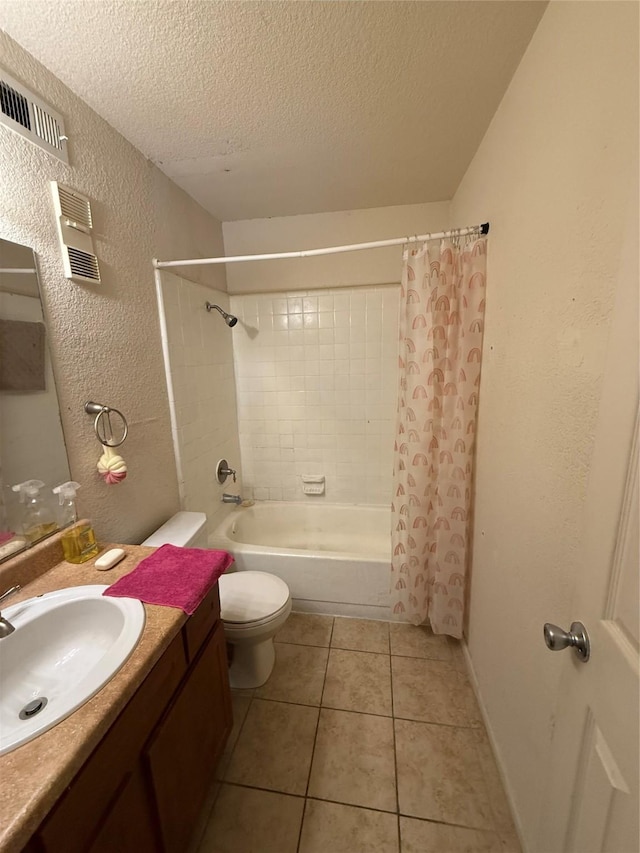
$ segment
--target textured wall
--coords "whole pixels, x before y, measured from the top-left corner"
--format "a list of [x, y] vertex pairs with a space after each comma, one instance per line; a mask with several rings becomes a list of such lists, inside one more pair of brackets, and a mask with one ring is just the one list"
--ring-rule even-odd
[[[33, 247], [37, 255], [72, 477], [83, 485], [79, 509], [93, 519], [99, 537], [122, 542], [138, 541], [179, 507], [177, 484], [151, 259], [217, 254], [223, 252], [220, 225], [173, 184], [124, 139], [19, 46], [0, 31], [0, 52], [3, 66], [63, 114], [68, 135], [71, 166], [67, 166], [5, 128], [0, 127], [0, 236]], [[50, 179], [61, 180], [92, 198], [96, 229], [95, 245], [104, 281], [94, 286], [72, 283], [63, 277], [49, 187]], [[121, 450], [129, 466], [129, 477], [120, 485], [107, 487], [94, 471], [101, 451], [82, 403], [89, 398], [120, 408], [130, 421], [130, 436]], [[191, 269], [190, 277], [225, 290], [224, 269]]]
[[541, 640], [545, 620], [566, 626], [580, 615], [572, 611], [572, 590], [580, 578], [580, 531], [614, 290], [630, 192], [637, 192], [631, 165], [637, 158], [638, 94], [638, 5], [619, 3], [551, 3], [452, 204], [455, 221], [490, 219], [487, 308], [479, 421], [474, 555], [468, 647], [529, 850], [534, 851], [556, 704], [561, 701], [558, 667]]
[[[227, 256], [292, 251], [373, 241], [443, 230], [449, 227], [449, 201], [325, 213], [227, 222], [222, 225]], [[397, 246], [318, 257], [231, 264], [227, 268], [228, 292], [233, 293], [290, 290], [399, 282], [403, 250]], [[460, 225], [475, 223], [454, 223]]]
[[[229, 295], [163, 272], [162, 277], [162, 290], [171, 382], [170, 400], [175, 416], [174, 438], [183, 510], [206, 512], [210, 534], [234, 506], [221, 503], [222, 492], [244, 495], [238, 432], [233, 350], [233, 341], [241, 326], [229, 328], [217, 312], [207, 313], [205, 303], [210, 300], [229, 312]], [[215, 474], [217, 461], [225, 457], [231, 467], [239, 472], [236, 484], [229, 477], [223, 486], [218, 483]]]
[[[393, 439], [396, 413], [399, 285], [288, 292], [269, 294], [232, 296], [232, 311], [241, 319], [233, 333], [238, 395], [238, 415], [244, 481], [255, 499], [347, 502], [390, 505]], [[301, 475], [325, 475], [327, 488], [324, 497], [308, 497], [303, 494]]]

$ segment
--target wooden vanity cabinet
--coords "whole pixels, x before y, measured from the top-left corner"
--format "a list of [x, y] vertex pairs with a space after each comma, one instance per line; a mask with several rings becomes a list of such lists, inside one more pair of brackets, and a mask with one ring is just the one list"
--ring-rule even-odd
[[33, 853], [178, 853], [185, 851], [232, 726], [230, 691], [217, 584], [171, 643], [24, 850]]

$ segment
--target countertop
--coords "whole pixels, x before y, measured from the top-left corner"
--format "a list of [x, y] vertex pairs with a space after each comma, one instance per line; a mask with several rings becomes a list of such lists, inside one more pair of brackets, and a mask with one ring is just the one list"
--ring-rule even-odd
[[[188, 617], [181, 609], [145, 604], [146, 623], [138, 644], [122, 668], [95, 696], [68, 717], [48, 731], [0, 758], [0, 853], [19, 853], [101, 740]], [[112, 547], [124, 547], [127, 557], [107, 573], [96, 570], [92, 560], [78, 566], [62, 560], [62, 552], [57, 536], [0, 565], [0, 592], [18, 582], [24, 587], [7, 601], [7, 607], [26, 599], [60, 588], [93, 584], [111, 584], [134, 568], [138, 562], [157, 549], [143, 546], [101, 544], [101, 553]]]

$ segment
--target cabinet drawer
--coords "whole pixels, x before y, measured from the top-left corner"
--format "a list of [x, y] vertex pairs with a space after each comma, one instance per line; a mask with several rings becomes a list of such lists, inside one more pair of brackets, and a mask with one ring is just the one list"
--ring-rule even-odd
[[187, 659], [190, 663], [196, 657], [201, 646], [220, 617], [220, 605], [218, 587], [217, 582], [207, 594], [195, 612], [187, 621], [183, 629]]
[[178, 634], [156, 664], [65, 793], [39, 831], [39, 838], [45, 851], [53, 853], [78, 853], [87, 849], [97, 826], [103, 819], [127, 773], [138, 759], [141, 749], [167, 706], [185, 673], [186, 667], [182, 637]]

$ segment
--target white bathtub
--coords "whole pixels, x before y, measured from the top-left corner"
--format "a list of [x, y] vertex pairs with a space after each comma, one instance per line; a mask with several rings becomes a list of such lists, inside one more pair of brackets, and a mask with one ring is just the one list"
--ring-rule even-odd
[[295, 610], [338, 615], [358, 616], [366, 618], [389, 619], [389, 591], [391, 552], [390, 537], [390, 511], [388, 507], [267, 501], [259, 502], [248, 508], [236, 508], [209, 538], [209, 547], [232, 552], [237, 570], [253, 570], [269, 572], [283, 579], [291, 590]]

